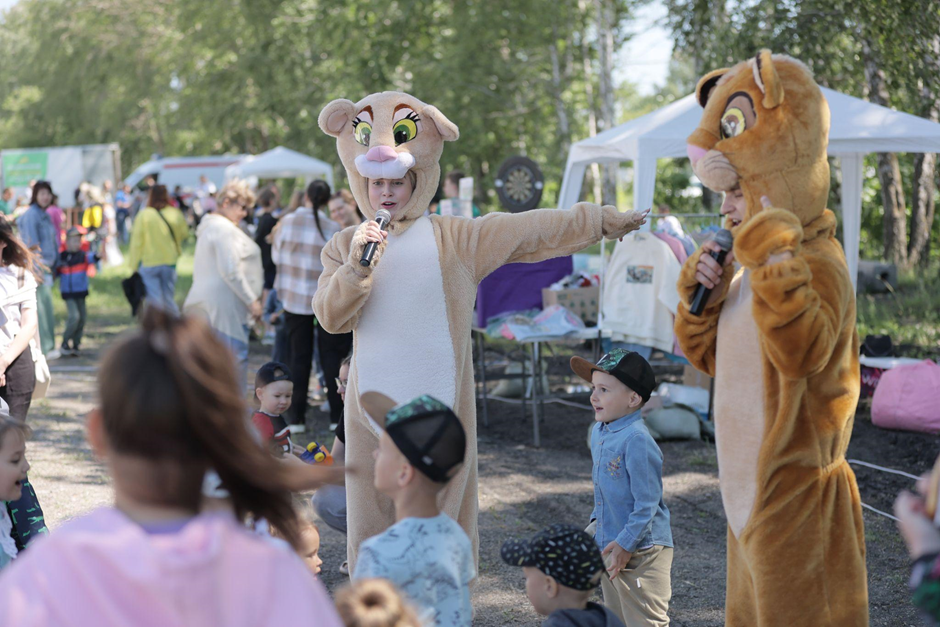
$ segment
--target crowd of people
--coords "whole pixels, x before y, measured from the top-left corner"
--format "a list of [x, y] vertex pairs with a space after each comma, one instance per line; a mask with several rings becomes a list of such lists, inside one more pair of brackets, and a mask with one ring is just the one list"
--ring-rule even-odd
[[[73, 304], [62, 350], [76, 351], [81, 341], [89, 274], [101, 251], [85, 250], [77, 224], [62, 233], [49, 183], [37, 182], [16, 226], [0, 221], [0, 288], [3, 292], [0, 368], [0, 623], [15, 625], [278, 625], [290, 622], [364, 627], [469, 626], [473, 620], [471, 585], [478, 576], [476, 431], [469, 315], [478, 282], [501, 265], [568, 255], [603, 239], [620, 239], [643, 226], [649, 214], [579, 203], [569, 210], [471, 217], [471, 207], [436, 202], [442, 144], [458, 137], [457, 127], [436, 109], [407, 94], [385, 91], [358, 102], [334, 100], [319, 115], [320, 128], [336, 138], [352, 192], [333, 194], [326, 181], [313, 181], [283, 209], [277, 186], [255, 191], [236, 178], [217, 190], [204, 181], [190, 207], [181, 191], [147, 180], [145, 200], [121, 197], [130, 222], [129, 263], [141, 278], [146, 301], [139, 327], [109, 348], [98, 370], [98, 406], [87, 417], [87, 439], [113, 479], [114, 503], [48, 531], [27, 471], [28, 412], [40, 371], [37, 344], [50, 347], [53, 273]], [[692, 167], [703, 182], [726, 194], [720, 211], [736, 234], [732, 252], [711, 241], [688, 257], [680, 274], [676, 336], [691, 365], [713, 376], [722, 497], [728, 521], [727, 625], [864, 625], [869, 621], [863, 526], [857, 486], [845, 456], [858, 394], [858, 345], [852, 292], [831, 212], [824, 208], [829, 181], [822, 106], [778, 110], [785, 102], [823, 98], [803, 64], [764, 51], [756, 59], [703, 77], [697, 95], [706, 112], [688, 147]], [[674, 543], [663, 483], [663, 455], [642, 417], [658, 382], [649, 361], [638, 352], [616, 348], [594, 362], [573, 356], [570, 371], [591, 386], [593, 509], [574, 524], [555, 523], [529, 538], [506, 538], [499, 553], [506, 564], [521, 568], [527, 597], [547, 626], [668, 626]], [[896, 509], [914, 558], [918, 604], [936, 618], [940, 593], [940, 535], [933, 523], [938, 486], [921, 486], [927, 497], [903, 494]], [[346, 536], [349, 583], [331, 599], [319, 580], [321, 539], [312, 512]], [[332, 447], [293, 442], [306, 429], [310, 380], [317, 371], [336, 436]], [[191, 225], [196, 235], [193, 285], [178, 310], [175, 267]], [[251, 409], [245, 400], [251, 335], [273, 339], [272, 358], [254, 373]], [[81, 228], [99, 230], [109, 220], [108, 199], [85, 187]], [[798, 137], [808, 156], [779, 150], [779, 127]], [[792, 201], [796, 180], [805, 181], [806, 204], [776, 209], [770, 200]], [[756, 151], [765, 160], [723, 149], [748, 129], [740, 152]], [[445, 196], [459, 194], [460, 174], [445, 175]], [[773, 148], [754, 150], [767, 131]], [[590, 600], [600, 586], [603, 604]]]

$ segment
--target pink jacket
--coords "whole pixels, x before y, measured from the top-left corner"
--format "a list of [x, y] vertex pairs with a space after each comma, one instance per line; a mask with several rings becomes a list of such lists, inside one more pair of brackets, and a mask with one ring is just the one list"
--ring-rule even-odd
[[206, 514], [198, 516], [177, 533], [150, 535], [115, 509], [103, 508], [70, 522], [35, 543], [0, 574], [0, 625], [84, 627], [176, 627], [215, 626], [240, 627], [300, 625], [342, 627], [328, 594], [296, 555], [247, 532], [228, 514]]

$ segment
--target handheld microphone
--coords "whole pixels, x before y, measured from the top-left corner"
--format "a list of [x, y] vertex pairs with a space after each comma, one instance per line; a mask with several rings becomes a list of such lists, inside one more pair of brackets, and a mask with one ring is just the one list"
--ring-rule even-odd
[[[378, 244], [375, 242], [369, 242], [364, 249], [362, 257], [359, 264], [364, 267], [371, 265], [372, 259]], [[390, 222], [391, 220], [391, 215], [386, 209], [381, 209], [376, 212], [375, 220], [378, 224], [380, 230], [385, 230]]]
[[[724, 266], [724, 261], [728, 251], [733, 247], [733, 238], [731, 232], [726, 229], [721, 229], [716, 234], [714, 240], [720, 247], [719, 251], [714, 251], [709, 253], [717, 262], [720, 266]], [[694, 295], [690, 309], [691, 314], [697, 316], [701, 316], [712, 290], [703, 284], [699, 284]], [[727, 281], [727, 276], [722, 279]]]

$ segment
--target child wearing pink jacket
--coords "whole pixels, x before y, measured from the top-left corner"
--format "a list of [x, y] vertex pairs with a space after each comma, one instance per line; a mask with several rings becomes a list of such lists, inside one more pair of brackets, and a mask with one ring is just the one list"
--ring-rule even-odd
[[[203, 626], [250, 627], [295, 624], [341, 627], [341, 622], [325, 590], [293, 551], [249, 532], [241, 522], [248, 516], [267, 520], [291, 548], [301, 547], [299, 521], [291, 503], [290, 490], [298, 487], [297, 469], [278, 464], [250, 435], [232, 358], [204, 321], [188, 318], [177, 319], [152, 308], [145, 316], [142, 330], [126, 338], [108, 353], [99, 371], [100, 408], [88, 415], [88, 438], [96, 454], [107, 461], [115, 492], [114, 504], [72, 521], [37, 541], [0, 574], [0, 625], [75, 627], [186, 627]], [[230, 496], [231, 510], [203, 512], [202, 483], [207, 468], [216, 470]]]

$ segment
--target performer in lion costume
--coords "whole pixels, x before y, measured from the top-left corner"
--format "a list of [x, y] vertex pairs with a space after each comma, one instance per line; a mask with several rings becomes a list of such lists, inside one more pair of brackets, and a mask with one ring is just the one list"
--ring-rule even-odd
[[450, 405], [461, 420], [469, 438], [465, 464], [443, 491], [443, 510], [462, 524], [478, 552], [477, 516], [478, 512], [476, 418], [471, 336], [471, 320], [478, 282], [505, 263], [536, 261], [571, 254], [604, 238], [617, 238], [640, 227], [646, 215], [581, 202], [569, 210], [537, 210], [519, 214], [494, 213], [477, 219], [425, 214], [438, 186], [443, 142], [458, 139], [458, 129], [438, 109], [402, 92], [384, 92], [370, 95], [356, 103], [343, 99], [330, 102], [320, 113], [318, 123], [324, 132], [337, 138], [338, 151], [360, 209], [371, 220], [376, 216], [368, 192], [369, 180], [410, 178], [415, 184], [409, 201], [393, 212], [388, 238], [380, 244], [371, 266], [361, 267], [366, 225], [350, 227], [333, 237], [322, 253], [323, 270], [313, 305], [319, 324], [330, 333], [355, 332], [345, 410], [347, 460], [361, 471], [347, 478], [348, 557], [350, 570], [354, 569], [356, 552], [362, 540], [386, 530], [395, 520], [393, 504], [373, 488], [374, 451], [378, 442], [375, 427], [361, 409], [359, 393], [375, 390], [401, 402], [427, 393]]
[[764, 50], [754, 59], [705, 75], [698, 84], [697, 96], [704, 110], [699, 128], [688, 139], [688, 150], [696, 175], [712, 190], [742, 195], [747, 208], [738, 219], [722, 205], [734, 237], [733, 258], [742, 268], [724, 267], [716, 298], [699, 317], [691, 314], [688, 306], [699, 283], [696, 277], [701, 252], [687, 259], [678, 284], [682, 299], [674, 328], [682, 348], [694, 367], [715, 377], [715, 414], [721, 495], [728, 520], [726, 626], [757, 627], [802, 625], [860, 627], [868, 624], [867, 587], [862, 513], [855, 477], [845, 458], [859, 394], [859, 371], [855, 297], [843, 251], [835, 238], [836, 218], [826, 207], [829, 188], [828, 143], [829, 109], [809, 70], [799, 61]]

